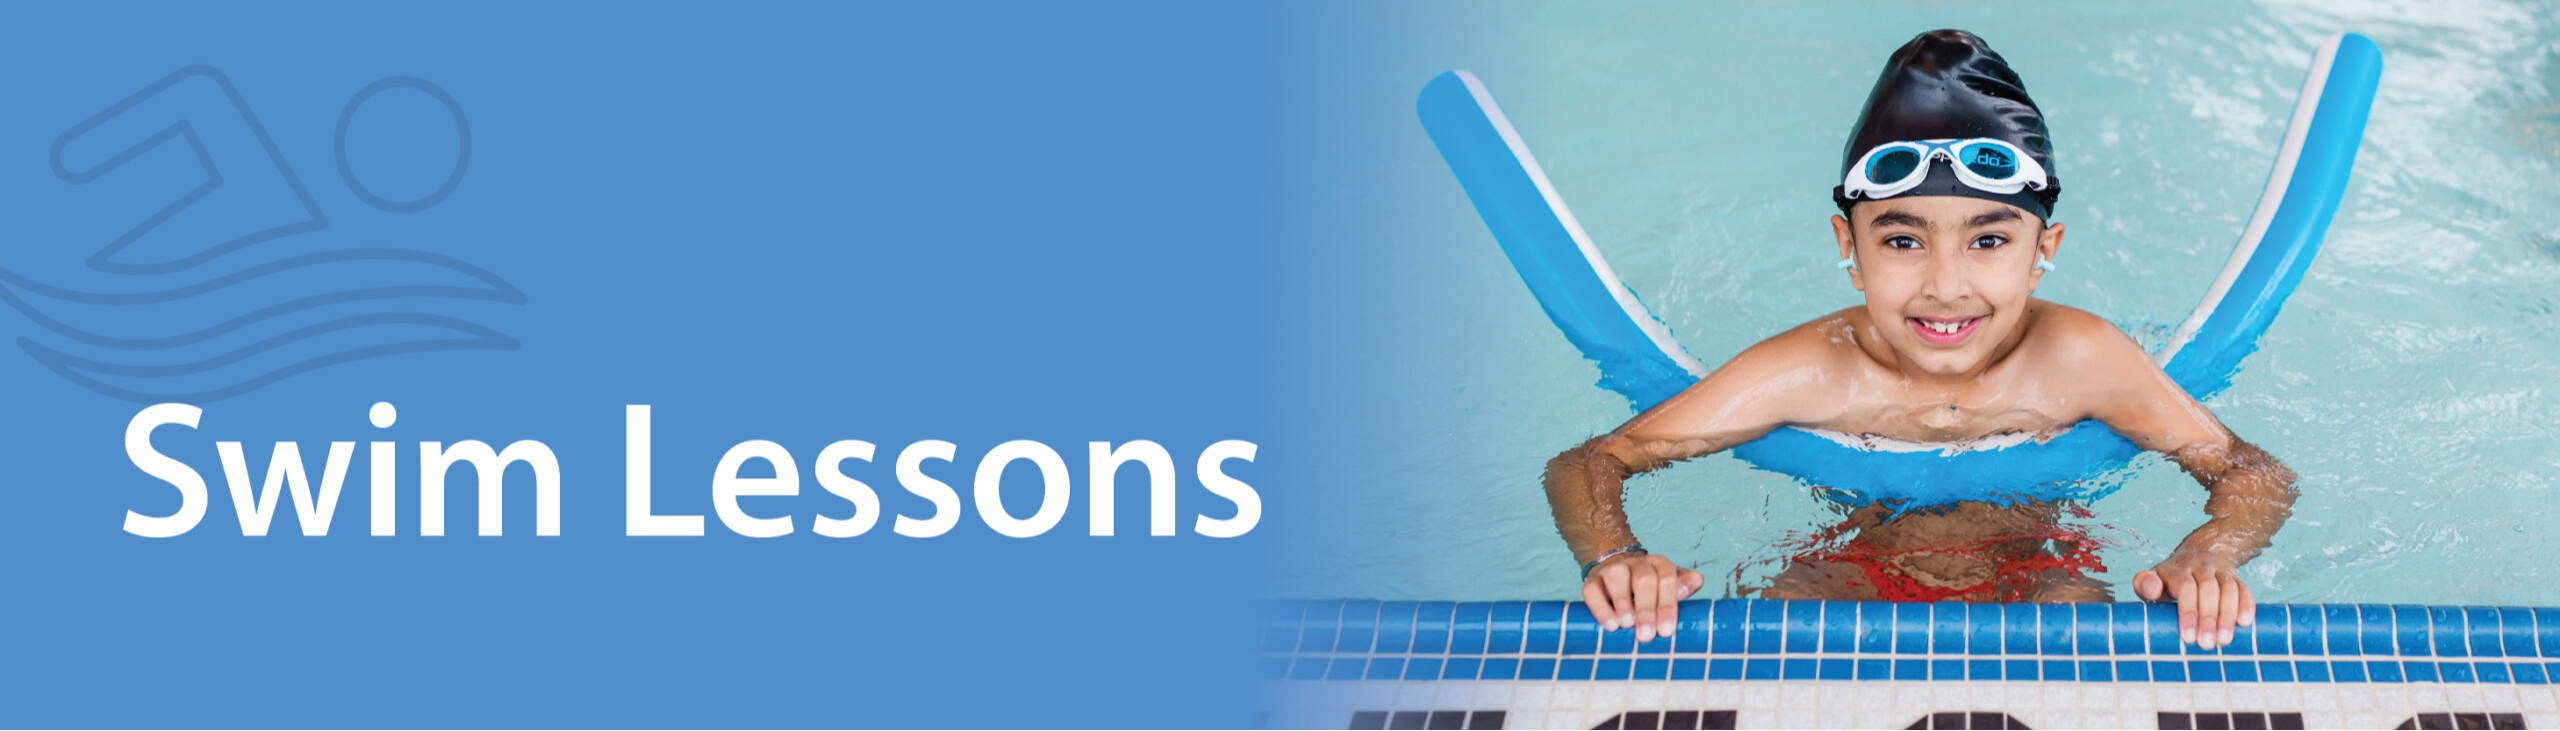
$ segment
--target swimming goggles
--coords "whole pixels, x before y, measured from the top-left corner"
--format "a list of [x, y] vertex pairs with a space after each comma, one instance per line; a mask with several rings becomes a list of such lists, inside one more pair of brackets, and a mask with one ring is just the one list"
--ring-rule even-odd
[[1986, 138], [1948, 139], [1890, 142], [1871, 149], [1851, 167], [1841, 187], [1846, 198], [1871, 200], [1895, 196], [1917, 187], [1928, 178], [1929, 160], [1946, 159], [1958, 180], [1969, 187], [1997, 194], [2013, 194], [2027, 188], [2043, 191], [2049, 186], [2047, 172], [2036, 160], [2005, 140]]

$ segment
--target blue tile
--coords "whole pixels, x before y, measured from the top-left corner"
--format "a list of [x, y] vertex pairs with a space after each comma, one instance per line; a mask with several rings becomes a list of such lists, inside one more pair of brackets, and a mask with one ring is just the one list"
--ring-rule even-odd
[[2430, 607], [2426, 609], [2434, 655], [2441, 658], [2462, 658], [2470, 656], [2467, 639], [2468, 631], [2465, 625], [2466, 617], [2460, 609], [2453, 607]]
[[2112, 671], [2113, 666], [2110, 662], [2101, 660], [2083, 660], [2078, 663], [2079, 679], [2084, 682], [2113, 682]]
[[2002, 629], [2004, 651], [2009, 654], [2028, 655], [2037, 654], [2037, 635], [2036, 631], [2038, 612], [2036, 605], [2024, 603], [1997, 604], [2002, 615]]
[[2224, 682], [2259, 682], [2258, 666], [2256, 662], [2243, 660], [2226, 660], [2221, 663]]
[[2116, 676], [2123, 682], [2147, 682], [2151, 679], [2150, 670], [2151, 664], [2144, 661], [2126, 660], [2115, 661]]
[[1278, 680], [1287, 678], [1291, 658], [1283, 656], [1266, 656], [1257, 658], [1256, 667], [1256, 678], [1262, 680]]
[[1818, 661], [1810, 658], [1785, 658], [1782, 664], [1782, 677], [1786, 680], [1812, 680], [1818, 678]]
[[1556, 681], [1587, 681], [1593, 679], [1594, 661], [1590, 658], [1576, 658], [1568, 657], [1559, 660], [1557, 664], [1557, 672]]
[[2289, 608], [2289, 620], [2291, 627], [2291, 653], [2299, 655], [2325, 655], [2327, 645], [2323, 637], [2325, 626], [2320, 607], [2309, 605], [2297, 605]]
[[1599, 645], [1601, 633], [1596, 619], [1585, 605], [1576, 602], [1567, 607], [1563, 628], [1560, 652], [1564, 654], [1589, 654], [1596, 651]]
[[1482, 654], [1486, 646], [1487, 620], [1491, 606], [1484, 603], [1462, 603], [1457, 605], [1452, 622], [1452, 638], [1448, 652], [1452, 654]]
[[1965, 653], [1967, 609], [1965, 604], [1953, 602], [1939, 602], [1931, 606], [1931, 653], [1945, 655]]
[[2538, 657], [2539, 653], [2534, 646], [2534, 619], [2531, 610], [2520, 607], [2500, 607], [2499, 611], [2504, 655], [2511, 657]]
[[1333, 651], [1348, 653], [1370, 653], [1374, 644], [1380, 608], [1378, 601], [1351, 601], [1344, 603], [1340, 621], [1340, 631]]
[[2185, 665], [2192, 682], [2224, 682], [2222, 661], [2212, 660], [2188, 660]]
[[1481, 667], [1479, 659], [1470, 657], [1452, 657], [1445, 660], [1441, 677], [1445, 680], [1472, 680], [1478, 678]]
[[2300, 682], [2314, 682], [2325, 683], [2330, 682], [2330, 663], [2321, 661], [2306, 661], [2294, 662], [2296, 675]]
[[2474, 657], [2504, 657], [2503, 645], [2504, 633], [2497, 609], [2486, 607], [2465, 607], [2463, 611], [2467, 628], [2464, 639]]
[[1670, 679], [1674, 681], [1691, 681], [1702, 680], [1706, 678], [1706, 660], [1702, 658], [1679, 658], [1672, 660]]
[[2360, 619], [2355, 608], [2349, 605], [2326, 605], [2322, 607], [2327, 628], [2327, 653], [2333, 655], [2358, 655], [2362, 653], [2359, 626]]
[[1884, 654], [1892, 651], [1893, 604], [1878, 602], [1862, 602], [1857, 604], [1857, 652], [1869, 654]]
[[1330, 667], [1326, 674], [1325, 680], [1359, 680], [1363, 678], [1366, 670], [1367, 662], [1365, 658], [1336, 658], [1331, 662]]
[[2412, 661], [2403, 661], [2402, 665], [2405, 679], [2409, 682], [2443, 682], [2438, 676], [2438, 664], [2431, 661]]
[[1487, 654], [1516, 654], [1521, 652], [1528, 604], [1524, 602], [1495, 602], [1490, 607], [1487, 621], [1488, 635]]
[[1519, 671], [1519, 658], [1487, 658], [1482, 661], [1480, 680], [1510, 680], [1516, 678]]
[[1818, 679], [1828, 681], [1842, 681], [1854, 679], [1855, 672], [1852, 661], [1847, 659], [1827, 658], [1820, 661]]
[[1824, 602], [1822, 617], [1822, 652], [1844, 654], [1857, 652], [1859, 604], [1851, 602]]
[[2001, 606], [1992, 604], [1972, 604], [1967, 609], [1967, 653], [1979, 655], [2000, 655], [2002, 638]]
[[[2436, 636], [2445, 636], [2445, 624], [2449, 621], [2460, 621], [2460, 613], [2433, 606], [2395, 606], [2390, 610], [2399, 621], [2399, 631], [2394, 631], [2394, 636], [2399, 636], [2399, 650], [2410, 657], [2447, 657], [2444, 647], [2437, 647]], [[2463, 642], [2463, 634], [2456, 630], [2449, 647], [2459, 647]], [[2470, 657], [2470, 652], [2463, 652], [2459, 657]]]
[[1554, 658], [1523, 658], [1520, 663], [1518, 680], [1550, 680], [1555, 678], [1558, 660]]
[[1416, 654], [1441, 654], [1447, 651], [1451, 634], [1451, 623], [1455, 606], [1448, 602], [1425, 602], [1417, 605], [1417, 614], [1412, 652]]
[[1292, 667], [1288, 676], [1290, 680], [1322, 680], [1330, 661], [1326, 658], [1298, 658]]
[[1415, 602], [1387, 602], [1381, 606], [1377, 628], [1376, 653], [1406, 653], [1411, 649], [1416, 611]]
[[1295, 651], [1299, 642], [1300, 630], [1307, 603], [1296, 601], [1282, 601], [1266, 605], [1261, 650], [1267, 653], [1287, 653]]
[[2538, 640], [2539, 657], [2548, 658], [2560, 657], [2560, 609], [2548, 608], [2535, 608], [2530, 611], [2535, 619], [2536, 630], [2535, 634]]
[[2073, 626], [2075, 619], [2072, 606], [2061, 604], [2039, 605], [2040, 614], [2038, 634], [2040, 651], [2047, 655], [2073, 655]]
[[2254, 652], [2262, 654], [2290, 654], [2291, 634], [2287, 609], [2280, 605], [2259, 605], [2254, 618], [2255, 626], [2251, 628], [2255, 639]]
[[1928, 680], [1928, 672], [1927, 661], [1914, 659], [1898, 659], [1893, 661], [1894, 668], [1893, 679], [1899, 681], [1923, 681]]
[[2034, 660], [2006, 660], [2004, 671], [2005, 679], [2017, 681], [2039, 680], [2038, 661]]
[[2186, 667], [2183, 662], [2173, 661], [2152, 661], [2151, 666], [2151, 674], [2154, 680], [2161, 682], [2187, 682]]
[[1892, 661], [1883, 659], [1860, 659], [1856, 661], [1857, 679], [1862, 681], [1875, 680], [1892, 680]]
[[[1632, 653], [1637, 646], [1636, 631], [1631, 627], [1622, 627], [1614, 631], [1602, 632], [1598, 635], [1599, 648], [1597, 652], [1612, 654]], [[1572, 646], [1569, 638], [1568, 647]]]
[[1406, 680], [1436, 680], [1442, 672], [1443, 661], [1439, 658], [1414, 658], [1409, 661], [1404, 676]]
[[1405, 658], [1374, 658], [1369, 661], [1364, 678], [1368, 680], [1393, 680], [1402, 676], [1406, 662]]
[[1966, 679], [1964, 661], [1952, 659], [1930, 660], [1930, 679], [1938, 681]]
[[2083, 655], [2110, 655], [2110, 607], [2102, 604], [2071, 605], [2075, 616], [2075, 642], [2077, 653]]
[[1996, 680], [2002, 677], [2002, 661], [1994, 659], [1974, 659], [1967, 661], [1967, 677], [1971, 680]]
[[1747, 609], [1746, 600], [1732, 599], [1721, 599], [1713, 602], [1711, 613], [1711, 634], [1713, 652], [1724, 654], [1739, 654], [1745, 651], [1745, 635], [1743, 629]]
[[2119, 654], [2142, 654], [2148, 651], [2144, 619], [2146, 611], [2142, 604], [2134, 603], [2121, 603], [2112, 606], [2113, 644]]
[[2359, 661], [2332, 661], [2329, 666], [2337, 682], [2352, 682], [2356, 683], [2369, 682], [2366, 672], [2366, 665]]
[[2474, 668], [2480, 682], [2485, 683], [2507, 684], [2515, 682], [2508, 671], [2508, 664], [2501, 662], [2479, 662], [2474, 664]]
[[1769, 658], [1755, 657], [1748, 658], [1743, 671], [1743, 680], [1779, 680], [1783, 672], [1779, 658]]
[[1717, 658], [1709, 661], [1708, 679], [1716, 681], [1733, 680], [1741, 680], [1743, 669], [1743, 662], [1739, 659]]
[[2258, 661], [2258, 667], [2260, 675], [2266, 682], [2294, 682], [2294, 666], [2291, 662], [2283, 661]]
[[2381, 661], [2367, 661], [2365, 665], [2367, 671], [2372, 682], [2382, 682], [2395, 683], [2404, 682], [2401, 664], [2395, 661]]
[[1593, 679], [1599, 681], [1624, 681], [1630, 679], [1632, 661], [1624, 658], [1601, 658], [1594, 661], [1593, 666]]
[[1925, 604], [1902, 603], [1895, 604], [1894, 627], [1895, 640], [1894, 652], [1898, 654], [1928, 654], [1927, 647], [1930, 606]]
[[2255, 653], [2256, 628], [2252, 626], [2240, 626], [2235, 623], [2231, 642], [2216, 647], [2212, 654], [2223, 655], [2249, 655]]
[[1304, 653], [1327, 652], [1332, 650], [1338, 633], [1342, 602], [1313, 602], [1308, 605], [1306, 614], [1302, 622], [1297, 651]]
[[1807, 600], [1786, 602], [1784, 623], [1785, 651], [1792, 653], [1811, 653], [1820, 651], [1821, 621], [1823, 602]]
[[2437, 668], [2443, 682], [2450, 683], [2472, 683], [2479, 682], [2473, 664], [2466, 662], [2438, 662]]
[[1673, 643], [1669, 647], [1678, 653], [1703, 654], [1711, 651], [1711, 625], [1712, 603], [1705, 601], [1692, 601], [1683, 604], [1678, 620]]
[[2527, 663], [2519, 662], [2508, 666], [2516, 682], [2522, 684], [2543, 685], [2549, 682], [2542, 666], [2535, 663]]
[[1777, 600], [1749, 600], [1749, 610], [1745, 619], [1748, 642], [1746, 652], [1752, 654], [1777, 654], [1783, 650], [1784, 602]]
[[2165, 655], [2179, 653], [2181, 645], [2177, 611], [2175, 604], [2153, 603], [2143, 605], [2148, 631], [2148, 645], [2150, 654]]
[[1529, 605], [1524, 640], [1524, 653], [1537, 654], [1554, 654], [1560, 652], [1564, 626], [1568, 610], [1565, 602], [1538, 602]]
[[2390, 607], [2379, 605], [2357, 605], [2357, 610], [2362, 640], [2362, 653], [2370, 655], [2394, 655], [2394, 616]]
[[2076, 670], [2074, 661], [2062, 660], [2045, 660], [2042, 664], [2042, 679], [2048, 681], [2070, 681], [2076, 679]]

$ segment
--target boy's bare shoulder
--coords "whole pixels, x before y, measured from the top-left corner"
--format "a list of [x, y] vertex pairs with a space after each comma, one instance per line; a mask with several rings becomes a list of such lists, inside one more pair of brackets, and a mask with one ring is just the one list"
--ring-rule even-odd
[[1867, 318], [1862, 307], [1849, 307], [1818, 317], [1770, 337], [1750, 347], [1736, 357], [1737, 361], [1748, 360], [1773, 367], [1798, 368], [1808, 365], [1833, 366], [1846, 364], [1848, 358], [1858, 353], [1860, 333]]
[[2106, 319], [2077, 308], [2041, 300], [2032, 300], [2030, 325], [2016, 355], [2028, 355], [2027, 362], [2050, 364], [2084, 374], [2098, 374], [2125, 370], [2156, 371], [2146, 351], [2128, 335]]

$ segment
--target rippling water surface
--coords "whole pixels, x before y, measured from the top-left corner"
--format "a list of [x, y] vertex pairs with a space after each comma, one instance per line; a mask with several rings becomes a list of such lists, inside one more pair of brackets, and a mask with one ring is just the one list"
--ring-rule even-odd
[[[2152, 346], [2181, 321], [2221, 266], [2256, 200], [2312, 53], [2333, 32], [2358, 31], [2380, 44], [2388, 64], [2346, 202], [2316, 263], [2238, 379], [2209, 405], [2236, 432], [2281, 457], [2303, 477], [2296, 517], [2248, 572], [2264, 600], [2560, 604], [2555, 484], [2560, 481], [2560, 5], [2523, 2], [2322, 2], [2164, 2], [1987, 10], [1909, 4], [1736, 7], [1517, 3], [1479, 7], [1457, 33], [1502, 39], [1497, 52], [1449, 53], [1489, 84], [1603, 252], [1688, 349], [1712, 365], [1762, 337], [1859, 300], [1834, 268], [1826, 218], [1843, 138], [1886, 53], [1913, 34], [1939, 26], [1976, 30], [2015, 65], [2049, 118], [2066, 192], [2056, 215], [2070, 234], [2039, 296], [2099, 313]], [[1630, 415], [1537, 311], [1479, 222], [1437, 209], [1414, 216], [1405, 245], [1434, 270], [1412, 273], [1411, 303], [1389, 327], [1412, 333], [1431, 360], [1371, 362], [1379, 420], [1335, 456], [1356, 469], [1359, 494], [1292, 541], [1307, 554], [1280, 566], [1278, 588], [1287, 595], [1454, 599], [1565, 597], [1575, 591], [1571, 567], [1536, 484], [1546, 458]], [[1836, 520], [1803, 486], [1718, 455], [1634, 480], [1628, 495], [1636, 530], [1648, 546], [1708, 573], [1767, 575], [1773, 545]], [[2106, 558], [2119, 586], [2202, 520], [2203, 491], [2171, 464], [2145, 456], [2124, 489], [2090, 507], [2115, 544]], [[1390, 167], [1417, 185], [1457, 186], [1436, 163], [1417, 125]]]

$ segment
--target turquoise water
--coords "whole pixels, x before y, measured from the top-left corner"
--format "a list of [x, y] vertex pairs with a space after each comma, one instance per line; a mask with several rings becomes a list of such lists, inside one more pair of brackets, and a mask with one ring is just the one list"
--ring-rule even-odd
[[[2224, 262], [2258, 195], [2312, 53], [2333, 32], [2362, 32], [2381, 45], [2388, 64], [2346, 203], [2301, 287], [2230, 388], [2208, 403], [2233, 431], [2279, 456], [2302, 476], [2295, 518], [2246, 573], [2264, 601], [2560, 604], [2552, 499], [2560, 474], [2560, 5], [2545, 3], [2174, 2], [1996, 11], [1901, 4], [1730, 6], [1512, 3], [1469, 7], [1458, 20], [1408, 19], [1412, 48], [1352, 77], [1340, 92], [1353, 118], [1332, 121], [1380, 130], [1342, 174], [1329, 226], [1363, 225], [1373, 236], [1369, 274], [1323, 276], [1359, 316], [1284, 339], [1337, 352], [1338, 380], [1301, 382], [1306, 407], [1342, 416], [1326, 482], [1295, 496], [1289, 557], [1271, 566], [1280, 595], [1458, 600], [1568, 597], [1576, 591], [1571, 562], [1554, 531], [1536, 479], [1546, 458], [1630, 416], [1537, 310], [1412, 119], [1411, 96], [1438, 69], [1470, 68], [1491, 88], [1603, 252], [1689, 350], [1711, 365], [1777, 331], [1859, 300], [1835, 268], [1827, 222], [1842, 140], [1885, 55], [1913, 34], [1942, 26], [1977, 31], [2014, 64], [2049, 118], [2066, 192], [2055, 215], [2070, 233], [2038, 296], [2093, 311], [2154, 346], [2186, 316]], [[1838, 520], [1806, 487], [1718, 454], [1630, 482], [1635, 531], [1649, 547], [1709, 574], [1711, 591], [1769, 574], [1780, 542]], [[2173, 465], [2146, 455], [2120, 491], [2091, 505], [2118, 588], [2202, 521], [2203, 491]]]

